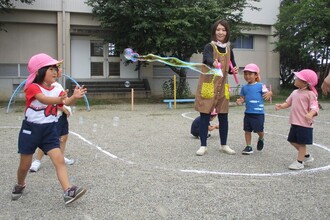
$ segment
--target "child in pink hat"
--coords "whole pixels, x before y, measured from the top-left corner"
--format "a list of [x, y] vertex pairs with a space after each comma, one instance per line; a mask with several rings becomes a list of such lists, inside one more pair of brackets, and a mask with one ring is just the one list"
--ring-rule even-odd
[[76, 87], [72, 96], [67, 98], [67, 91], [64, 91], [52, 85], [56, 81], [59, 70], [59, 65], [61, 62], [43, 53], [32, 56], [28, 63], [28, 69], [30, 73], [24, 89], [26, 100], [25, 119], [23, 120], [18, 139], [18, 153], [20, 153], [20, 163], [17, 172], [17, 182], [12, 192], [12, 200], [17, 200], [22, 196], [26, 185], [25, 180], [30, 167], [35, 150], [39, 147], [44, 153], [49, 155], [56, 169], [57, 176], [64, 192], [64, 198], [65, 204], [69, 204], [82, 196], [87, 190], [70, 184], [66, 167], [64, 161], [64, 157], [60, 149], [59, 137], [57, 133], [57, 129], [56, 125], [58, 118], [57, 116], [58, 106], [73, 104], [76, 100], [83, 97], [87, 90], [83, 86], [80, 88]]
[[292, 144], [298, 152], [297, 160], [292, 163], [289, 167], [289, 169], [296, 170], [304, 169], [304, 165], [310, 164], [314, 159], [311, 155], [307, 153], [307, 149], [306, 145], [313, 144], [313, 131], [314, 117], [318, 115], [319, 110], [318, 99], [318, 95], [315, 87], [318, 81], [317, 74], [312, 70], [308, 69], [304, 69], [299, 72], [295, 72], [295, 80], [294, 84], [298, 89], [294, 90], [286, 100], [284, 103], [275, 105], [275, 109], [278, 110], [287, 108], [291, 107], [289, 122], [291, 126], [287, 140]]
[[266, 86], [261, 83], [260, 70], [258, 66], [254, 63], [250, 63], [245, 66], [244, 70], [244, 79], [246, 80], [247, 84], [242, 87], [240, 93], [240, 98], [235, 102], [239, 105], [245, 104], [244, 120], [243, 123], [244, 124], [243, 129], [245, 132], [245, 136], [246, 146], [241, 153], [244, 155], [248, 155], [253, 154], [252, 141], [252, 131], [258, 134], [257, 150], [260, 151], [264, 148], [264, 127], [265, 117], [264, 104], [264, 100], [268, 100], [272, 97], [272, 92], [267, 90]]

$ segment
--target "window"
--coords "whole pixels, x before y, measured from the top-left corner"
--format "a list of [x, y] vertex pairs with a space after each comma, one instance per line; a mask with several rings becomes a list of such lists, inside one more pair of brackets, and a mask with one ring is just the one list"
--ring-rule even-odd
[[118, 62], [109, 62], [109, 76], [120, 76], [120, 63]]
[[94, 76], [103, 76], [103, 62], [91, 62], [91, 75]]
[[103, 57], [103, 45], [102, 41], [91, 41], [91, 56], [98, 57]]
[[91, 76], [99, 78], [102, 77], [106, 78], [109, 77], [119, 78], [120, 76], [120, 58], [118, 54], [115, 49], [115, 44], [113, 43], [104, 43], [103, 41], [99, 40], [91, 40], [90, 43], [91, 68]]
[[28, 76], [29, 74], [27, 67], [27, 64], [0, 64], [0, 76], [10, 76], [8, 77], [16, 76], [14, 77]]
[[109, 43], [108, 46], [108, 55], [109, 57], [114, 56], [119, 56], [115, 51], [115, 44], [111, 43]]
[[253, 49], [253, 39], [254, 39], [252, 35], [246, 35], [238, 37], [234, 43], [234, 48], [239, 49]]

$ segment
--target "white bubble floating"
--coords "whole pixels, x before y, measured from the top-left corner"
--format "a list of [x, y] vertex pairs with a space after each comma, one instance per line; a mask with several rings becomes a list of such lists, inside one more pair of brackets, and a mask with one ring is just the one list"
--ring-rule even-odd
[[84, 124], [84, 120], [83, 117], [80, 116], [79, 119], [79, 123], [80, 125]]
[[116, 117], [113, 117], [112, 121], [112, 125], [116, 127], [116, 126], [120, 126], [119, 125], [120, 118], [118, 116], [114, 116]]
[[97, 126], [99, 126], [95, 123], [94, 122], [92, 130], [93, 132], [97, 132]]

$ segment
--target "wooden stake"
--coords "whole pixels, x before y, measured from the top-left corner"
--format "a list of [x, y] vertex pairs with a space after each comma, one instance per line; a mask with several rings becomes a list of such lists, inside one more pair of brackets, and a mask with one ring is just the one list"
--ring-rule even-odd
[[176, 75], [174, 75], [173, 78], [173, 85], [174, 89], [173, 87], [174, 92], [173, 90], [174, 94], [174, 109], [176, 109]]
[[131, 88], [131, 111], [134, 111], [134, 88]]

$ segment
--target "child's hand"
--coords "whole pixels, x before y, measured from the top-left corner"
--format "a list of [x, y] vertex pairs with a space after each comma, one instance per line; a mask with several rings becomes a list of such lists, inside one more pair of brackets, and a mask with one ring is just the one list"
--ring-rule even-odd
[[313, 111], [308, 112], [305, 116], [305, 117], [308, 121], [312, 121], [313, 118], [315, 114]]
[[244, 99], [241, 97], [237, 99], [236, 102], [237, 105], [242, 105], [244, 103]]
[[275, 110], [281, 110], [282, 108], [282, 104], [275, 104]]
[[269, 91], [263, 94], [264, 101], [265, 100], [270, 100], [271, 96], [272, 98], [272, 93], [273, 92]]
[[87, 89], [86, 87], [85, 89], [83, 84], [80, 88], [77, 86], [75, 87], [73, 95], [76, 99], [82, 98], [85, 94], [86, 92], [87, 94]]
[[210, 125], [209, 127], [208, 125], [208, 130], [211, 131], [213, 131], [215, 128], [215, 126]]
[[67, 91], [64, 91], [62, 95], [61, 97], [60, 95], [60, 97], [62, 104], [65, 104], [65, 100], [67, 99]]

